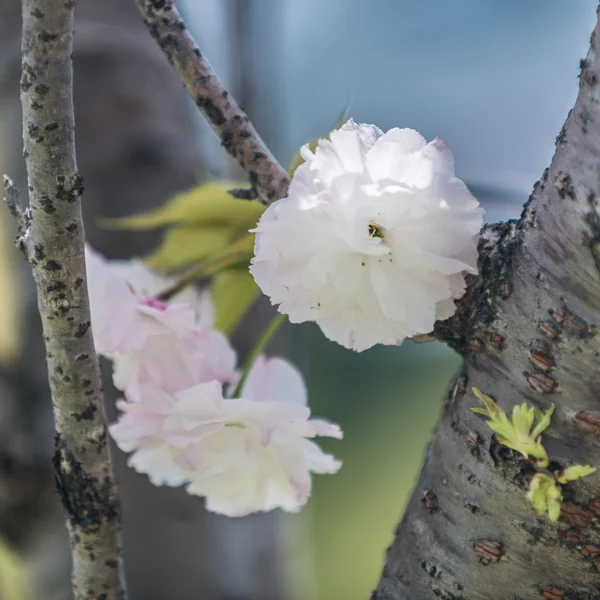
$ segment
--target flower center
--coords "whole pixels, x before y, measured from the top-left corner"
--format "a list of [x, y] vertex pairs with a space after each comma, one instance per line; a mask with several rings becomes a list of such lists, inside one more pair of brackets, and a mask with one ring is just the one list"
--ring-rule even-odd
[[369, 235], [370, 237], [383, 239], [384, 238], [384, 234], [382, 228], [381, 228], [377, 225], [373, 223], [369, 223]]
[[147, 306], [153, 308], [161, 312], [167, 311], [166, 310], [169, 305], [165, 302], [156, 298], [147, 298], [142, 302]]

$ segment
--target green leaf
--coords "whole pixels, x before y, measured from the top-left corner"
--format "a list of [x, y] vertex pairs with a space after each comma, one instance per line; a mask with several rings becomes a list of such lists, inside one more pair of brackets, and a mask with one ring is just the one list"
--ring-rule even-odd
[[[314, 138], [308, 141], [309, 148], [314, 152], [318, 144], [319, 139], [326, 137], [334, 130], [338, 129], [348, 120], [352, 99], [350, 98], [347, 104], [331, 128], [327, 132], [326, 136], [321, 136], [318, 138]], [[291, 160], [288, 166], [288, 172], [291, 177], [296, 170], [304, 161], [299, 150]]]
[[231, 232], [225, 227], [216, 227], [212, 229], [200, 229], [194, 225], [169, 228], [164, 236], [161, 244], [146, 260], [150, 268], [160, 271], [166, 272], [175, 270], [198, 263], [207, 259], [224, 253], [231, 242]]
[[572, 465], [559, 472], [554, 473], [558, 483], [565, 484], [582, 478], [596, 472], [597, 468], [587, 465]]
[[541, 514], [547, 512], [551, 521], [557, 521], [560, 515], [560, 504], [562, 500], [562, 494], [560, 489], [553, 478], [548, 475], [541, 473], [537, 473], [532, 479], [530, 483], [530, 489], [526, 496], [528, 500], [532, 503], [534, 509]]
[[556, 406], [552, 403], [548, 409], [544, 414], [540, 409], [536, 409], [536, 416], [537, 424], [535, 428], [532, 433], [532, 437], [537, 437], [541, 435], [549, 426], [551, 422], [551, 418], [553, 414]]
[[[488, 425], [497, 435], [500, 443], [520, 453], [527, 459], [542, 467], [546, 467], [549, 463], [547, 454], [541, 443], [541, 433], [550, 425], [550, 419], [554, 409], [553, 404], [546, 413], [536, 413], [535, 408], [529, 407], [524, 403], [513, 407], [512, 416], [512, 422], [491, 397], [484, 394], [477, 388], [473, 388], [473, 394], [485, 405], [484, 409], [478, 408], [470, 409], [488, 417]], [[539, 421], [533, 432], [531, 429], [536, 419], [536, 414]]]
[[244, 183], [227, 181], [213, 181], [196, 187], [172, 198], [159, 208], [118, 219], [102, 219], [100, 224], [111, 229], [140, 230], [150, 230], [171, 225], [198, 224], [205, 228], [212, 228], [216, 226], [223, 226], [236, 231], [246, 231], [255, 225], [266, 207], [257, 201], [244, 201], [234, 198], [227, 190], [237, 187], [243, 187]]
[[215, 328], [228, 334], [235, 330], [243, 317], [259, 295], [260, 291], [247, 267], [239, 267], [222, 271], [215, 276], [211, 290], [216, 312]]

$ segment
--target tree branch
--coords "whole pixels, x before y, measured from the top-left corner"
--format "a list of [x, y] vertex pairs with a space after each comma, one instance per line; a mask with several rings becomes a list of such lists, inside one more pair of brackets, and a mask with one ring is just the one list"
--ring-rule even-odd
[[600, 413], [598, 409], [598, 358], [600, 354], [600, 281], [598, 251], [600, 237], [600, 64], [596, 46], [600, 30], [599, 23], [591, 37], [589, 54], [581, 64], [579, 97], [558, 138], [553, 163], [537, 183], [519, 221], [487, 226], [482, 233], [478, 277], [470, 277], [468, 289], [454, 317], [436, 325], [435, 335], [465, 356], [464, 370], [451, 386], [444, 403], [444, 411], [418, 482], [388, 552], [382, 577], [371, 600], [479, 600], [495, 598], [599, 598], [600, 537], [597, 525], [600, 514], [600, 475], [596, 474], [565, 486], [560, 519], [557, 524], [535, 513], [525, 496], [532, 473], [524, 459], [499, 443], [483, 419], [469, 410], [478, 404], [470, 389], [475, 386], [494, 398], [507, 414], [520, 402], [546, 410], [552, 401], [557, 407], [550, 428], [542, 438], [554, 469], [576, 464], [600, 466]]
[[77, 171], [74, 138], [74, 116], [72, 94], [72, 50], [74, 2], [61, 0], [23, 0], [22, 72], [21, 77], [24, 146], [30, 199], [31, 221], [21, 239], [35, 279], [46, 347], [50, 386], [57, 434], [54, 460], [57, 486], [66, 514], [74, 562], [73, 587], [76, 598], [114, 600], [125, 598], [121, 575], [119, 505], [112, 473], [103, 413], [99, 368], [92, 337], [84, 255], [84, 236], [80, 200], [83, 189], [82, 180]]
[[[248, 174], [252, 190], [256, 189], [262, 200], [268, 204], [287, 195], [289, 178], [284, 168], [277, 162], [256, 131], [243, 110], [223, 86], [202, 54], [174, 5], [172, 0], [136, 0], [148, 29], [178, 73], [196, 104], [221, 140], [223, 146]], [[246, 197], [254, 195], [250, 191]]]

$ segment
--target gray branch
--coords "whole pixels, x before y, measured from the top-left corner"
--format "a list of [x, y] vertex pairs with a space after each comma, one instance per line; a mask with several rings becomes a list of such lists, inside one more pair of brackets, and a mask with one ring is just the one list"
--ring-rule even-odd
[[72, 93], [72, 51], [74, 2], [62, 0], [23, 0], [22, 74], [21, 78], [24, 148], [28, 179], [31, 219], [21, 239], [34, 274], [46, 348], [49, 378], [57, 434], [54, 460], [57, 486], [66, 514], [74, 562], [73, 585], [75, 598], [114, 600], [126, 597], [122, 581], [119, 507], [107, 443], [107, 433], [103, 416], [99, 368], [92, 337], [84, 255], [84, 235], [80, 201], [83, 190], [82, 180], [77, 170], [74, 139], [74, 117]]
[[245, 113], [232, 96], [222, 85], [186, 27], [172, 0], [136, 0], [149, 31], [176, 70], [196, 104], [221, 140], [223, 146], [248, 174], [251, 188], [247, 195], [241, 195], [250, 198], [256, 192], [265, 203], [270, 203], [287, 195], [289, 178], [284, 168], [277, 162], [256, 131]]

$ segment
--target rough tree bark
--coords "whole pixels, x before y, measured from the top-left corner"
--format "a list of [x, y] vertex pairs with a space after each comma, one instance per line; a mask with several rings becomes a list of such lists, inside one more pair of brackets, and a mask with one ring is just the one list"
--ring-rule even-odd
[[387, 556], [381, 579], [372, 600], [489, 600], [494, 599], [531, 600], [535, 598], [583, 600], [600, 599], [600, 477], [598, 473], [567, 486], [558, 524], [536, 514], [525, 497], [530, 474], [523, 459], [498, 443], [483, 419], [469, 410], [478, 404], [471, 391], [473, 385], [494, 398], [505, 411], [524, 401], [545, 410], [553, 401], [557, 408], [543, 442], [553, 464], [565, 466], [572, 463], [600, 465], [600, 375], [600, 334], [596, 331], [600, 320], [600, 202], [600, 58], [596, 51], [600, 24], [591, 35], [589, 55], [581, 63], [579, 96], [557, 140], [555, 158], [534, 189], [519, 221], [485, 227], [480, 245], [480, 275], [470, 279], [468, 292], [452, 320], [437, 324], [436, 335], [465, 357], [464, 371], [450, 388], [441, 420], [427, 454], [425, 465]]
[[24, 148], [29, 192], [29, 210], [20, 212], [10, 181], [5, 184], [11, 208], [20, 221], [21, 234], [18, 241], [32, 268], [37, 289], [38, 305], [42, 321], [56, 433], [54, 463], [57, 486], [67, 518], [73, 559], [73, 590], [76, 598], [117, 599], [125, 597], [121, 560], [120, 511], [107, 440], [99, 366], [92, 335], [84, 253], [84, 231], [80, 204], [83, 186], [76, 162], [72, 73], [72, 48], [74, 21], [74, 3], [61, 0], [23, 0], [21, 92]]

